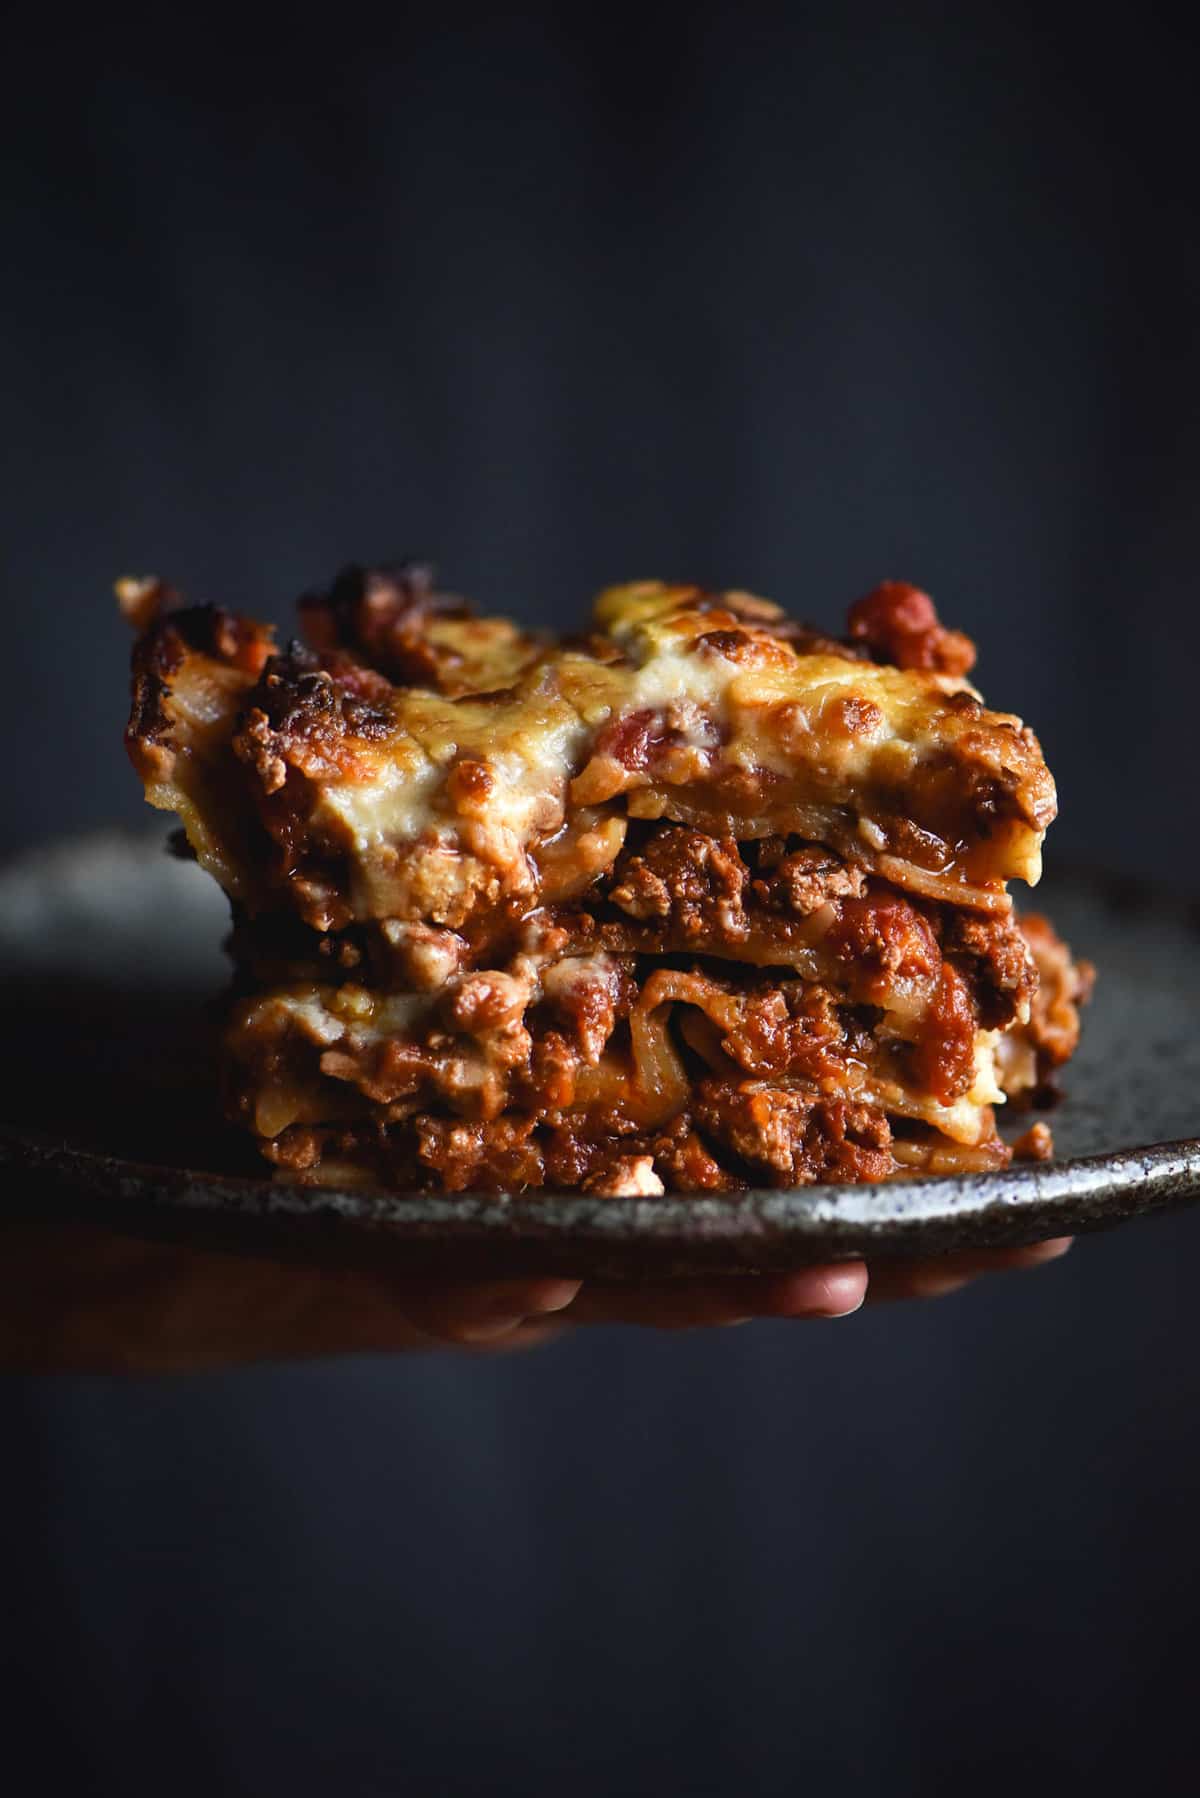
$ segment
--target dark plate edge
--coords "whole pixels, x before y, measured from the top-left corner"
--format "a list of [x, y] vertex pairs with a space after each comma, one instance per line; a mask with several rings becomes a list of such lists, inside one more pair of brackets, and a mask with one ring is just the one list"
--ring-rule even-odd
[[657, 1278], [755, 1270], [782, 1271], [819, 1260], [914, 1255], [1025, 1242], [1112, 1225], [1135, 1215], [1182, 1205], [1200, 1196], [1200, 1139], [1188, 1139], [1131, 1150], [964, 1177], [922, 1178], [879, 1185], [760, 1190], [736, 1195], [611, 1200], [575, 1193], [529, 1195], [396, 1193], [367, 1189], [316, 1188], [124, 1160], [0, 1129], [0, 1168], [7, 1171], [2, 1212], [11, 1218], [89, 1221], [139, 1236], [292, 1260], [378, 1264], [383, 1259], [411, 1269], [462, 1273], [573, 1270], [588, 1277]]

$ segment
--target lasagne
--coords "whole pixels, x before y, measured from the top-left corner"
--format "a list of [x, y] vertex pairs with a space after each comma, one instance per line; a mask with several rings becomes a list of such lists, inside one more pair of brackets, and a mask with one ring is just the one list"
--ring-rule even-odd
[[137, 631], [127, 746], [151, 804], [179, 814], [191, 853], [230, 896], [234, 977], [221, 1053], [226, 1106], [277, 1169], [302, 1180], [456, 1190], [584, 1189], [615, 1196], [851, 1181], [1002, 1166], [1012, 1154], [996, 1130], [996, 1106], [1040, 1096], [1073, 1050], [1090, 977], [1042, 918], [1016, 916], [1007, 883], [1036, 883], [1056, 792], [1035, 736], [1017, 717], [988, 710], [968, 678], [975, 650], [915, 587], [889, 582], [852, 607], [844, 636], [826, 636], [753, 594], [643, 581], [601, 593], [589, 628], [555, 641], [473, 611], [419, 566], [345, 570], [327, 592], [300, 601], [302, 640], [279, 646], [270, 628], [215, 607], [188, 607], [158, 581], [122, 581], [120, 602]]

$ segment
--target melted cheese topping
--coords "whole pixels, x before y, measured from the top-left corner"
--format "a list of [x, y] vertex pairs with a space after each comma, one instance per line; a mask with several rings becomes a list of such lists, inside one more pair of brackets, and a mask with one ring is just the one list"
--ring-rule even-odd
[[[476, 661], [478, 622], [441, 620], [442, 649], [456, 657], [451, 692], [384, 684], [367, 729], [349, 709], [331, 746], [328, 708], [306, 704], [303, 681], [330, 677], [292, 674], [296, 703], [274, 727], [249, 671], [175, 643], [166, 667], [160, 727], [130, 742], [154, 803], [179, 810], [196, 851], [228, 889], [246, 899], [245, 858], [255, 810], [285, 786], [299, 815], [289, 837], [348, 870], [352, 916], [453, 921], [478, 905], [537, 890], [539, 854], [558, 842], [557, 887], [570, 892], [573, 874], [562, 865], [563, 833], [587, 848], [584, 881], [603, 871], [620, 848], [619, 817], [665, 818], [744, 839], [778, 832], [819, 842], [925, 896], [1003, 910], [1008, 878], [1039, 879], [1041, 837], [1055, 810], [1054, 789], [1036, 741], [1015, 716], [988, 712], [963, 680], [830, 654], [802, 654], [755, 618], [773, 612], [766, 602], [750, 602], [750, 620], [693, 590], [643, 583], [602, 593], [595, 614], [605, 636], [579, 647], [509, 646], [505, 671], [535, 657], [507, 688]], [[249, 749], [238, 741], [246, 711], [259, 720]]]
[[[1036, 743], [1017, 718], [985, 711], [963, 681], [826, 654], [800, 655], [777, 637], [730, 614], [685, 603], [690, 591], [643, 584], [602, 594], [596, 616], [615, 648], [611, 657], [569, 648], [547, 650], [508, 690], [455, 696], [397, 687], [388, 701], [390, 728], [382, 739], [356, 740], [339, 769], [309, 781], [308, 825], [322, 849], [345, 857], [352, 871], [354, 911], [369, 918], [427, 916], [442, 922], [478, 902], [534, 891], [537, 876], [529, 861], [583, 807], [691, 822], [744, 837], [789, 831], [825, 843], [925, 894], [1003, 909], [1003, 880], [1040, 877], [1040, 839], [1054, 811], [1054, 791]], [[607, 864], [592, 857], [588, 877]]]

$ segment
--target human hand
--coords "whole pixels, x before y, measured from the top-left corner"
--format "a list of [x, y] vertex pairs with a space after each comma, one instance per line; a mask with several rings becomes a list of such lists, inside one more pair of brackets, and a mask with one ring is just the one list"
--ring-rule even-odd
[[709, 1280], [686, 1280], [644, 1285], [586, 1283], [559, 1314], [566, 1322], [639, 1324], [668, 1329], [726, 1326], [760, 1319], [829, 1319], [850, 1316], [865, 1304], [945, 1296], [990, 1273], [1034, 1268], [1064, 1255], [1074, 1240], [1068, 1237], [1027, 1245], [914, 1260], [850, 1261], [813, 1267], [786, 1274], [747, 1274]]
[[253, 1257], [124, 1237], [87, 1224], [61, 1228], [9, 1225], [3, 1235], [3, 1296], [0, 1300], [0, 1368], [10, 1371], [167, 1372], [357, 1352], [394, 1352], [448, 1345], [479, 1352], [531, 1347], [577, 1324], [636, 1324], [662, 1329], [714, 1327], [760, 1318], [815, 1319], [850, 1315], [865, 1302], [939, 1296], [990, 1272], [1033, 1267], [1062, 1255], [1071, 1239], [922, 1261], [848, 1262], [792, 1272], [651, 1284], [608, 1284], [551, 1276], [485, 1281], [457, 1281], [403, 1278], [390, 1271], [296, 1266]]

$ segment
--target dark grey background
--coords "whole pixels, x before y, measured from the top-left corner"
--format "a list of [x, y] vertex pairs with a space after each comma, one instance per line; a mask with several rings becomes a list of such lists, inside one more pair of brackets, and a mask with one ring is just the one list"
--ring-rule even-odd
[[[417, 551], [484, 603], [544, 622], [576, 616], [597, 584], [644, 573], [752, 586], [825, 623], [883, 575], [919, 580], [980, 644], [984, 691], [1036, 723], [1061, 786], [1051, 853], [1200, 883], [1193, 785], [1200, 361], [1193, 43], [1156, 7], [1054, 27], [1036, 7], [741, 9], [701, 6], [673, 15], [628, 10], [342, 14], [268, 30], [249, 18], [29, 19], [9, 42], [3, 355], [6, 656], [0, 843], [138, 819], [141, 805], [119, 747], [127, 648], [108, 593], [116, 573], [155, 569], [200, 595], [275, 614], [348, 558]], [[669, 1340], [606, 1332], [509, 1362], [434, 1356], [169, 1381], [10, 1381], [0, 1395], [7, 1733], [88, 1793], [648, 1792], [996, 1791], [1112, 1772], [1186, 1791], [1195, 1683], [1198, 1349], [1190, 1268], [1197, 1227], [1187, 1217], [1085, 1243], [1055, 1271], [851, 1322]]]

